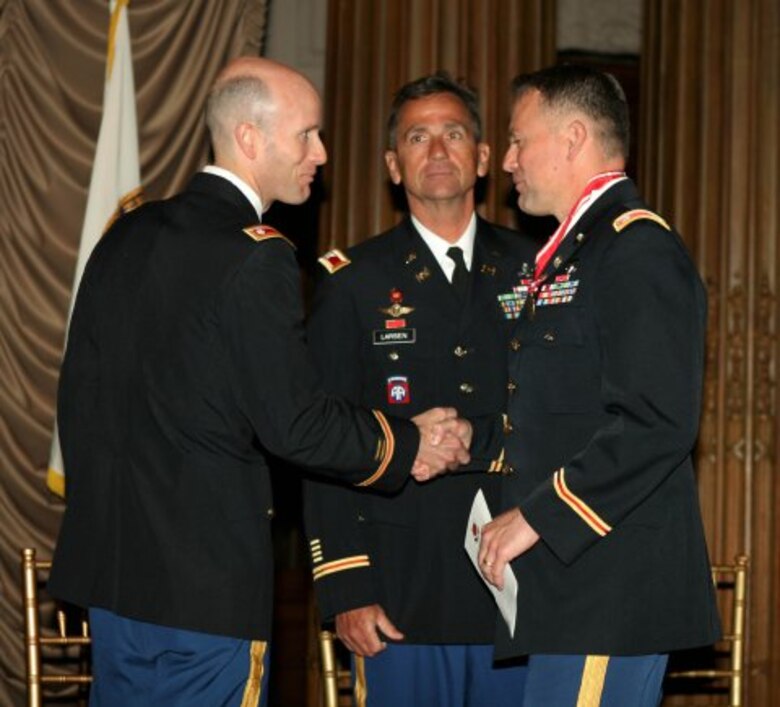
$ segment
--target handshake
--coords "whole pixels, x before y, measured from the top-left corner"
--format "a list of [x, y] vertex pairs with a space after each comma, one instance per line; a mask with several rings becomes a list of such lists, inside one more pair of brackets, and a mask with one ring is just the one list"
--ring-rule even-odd
[[420, 433], [420, 443], [411, 473], [418, 482], [427, 481], [470, 461], [469, 449], [472, 439], [472, 426], [468, 421], [457, 417], [457, 411], [453, 408], [433, 408], [412, 418]]

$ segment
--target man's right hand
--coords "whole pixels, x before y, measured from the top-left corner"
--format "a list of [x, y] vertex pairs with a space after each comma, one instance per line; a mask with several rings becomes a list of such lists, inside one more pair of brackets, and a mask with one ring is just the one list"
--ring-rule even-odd
[[417, 456], [411, 473], [417, 481], [427, 481], [442, 473], [456, 469], [459, 465], [468, 463], [470, 459], [468, 451], [472, 436], [472, 426], [468, 421], [457, 418], [457, 411], [453, 408], [433, 408], [412, 418], [420, 432], [420, 443]]
[[389, 619], [378, 603], [337, 614], [335, 623], [337, 636], [347, 647], [351, 651], [357, 655], [367, 657], [372, 657], [386, 648], [386, 644], [379, 635], [379, 631], [390, 639], [397, 640], [402, 640], [404, 636]]

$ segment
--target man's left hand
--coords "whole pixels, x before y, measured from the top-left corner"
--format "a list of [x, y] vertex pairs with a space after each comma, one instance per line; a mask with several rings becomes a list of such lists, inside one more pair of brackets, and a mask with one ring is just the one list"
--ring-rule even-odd
[[485, 579], [499, 589], [503, 589], [504, 570], [507, 563], [527, 551], [538, 541], [540, 536], [526, 521], [519, 508], [515, 508], [498, 516], [482, 528], [480, 548], [478, 556], [480, 569]]

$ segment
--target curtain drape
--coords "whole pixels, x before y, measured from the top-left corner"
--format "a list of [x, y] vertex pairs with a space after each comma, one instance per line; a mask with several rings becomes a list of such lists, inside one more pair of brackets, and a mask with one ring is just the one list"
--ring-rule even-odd
[[780, 223], [780, 3], [774, 0], [646, 0], [642, 80], [643, 128], [641, 140], [640, 182], [646, 196], [682, 233], [708, 286], [710, 308], [703, 413], [697, 464], [700, 495], [711, 553], [716, 560], [729, 560], [741, 550], [750, 554], [752, 583], [748, 642], [747, 705], [780, 704], [780, 617], [776, 609], [780, 587], [780, 493], [776, 467], [778, 456], [777, 344]]
[[507, 141], [509, 82], [517, 74], [555, 62], [555, 3], [540, 0], [331, 0], [329, 7], [325, 135], [331, 158], [324, 171], [329, 191], [321, 212], [320, 251], [352, 245], [392, 225], [398, 218], [398, 206], [390, 189], [384, 165], [385, 126], [393, 94], [404, 82], [444, 68], [457, 78], [462, 78], [479, 91], [486, 140], [492, 145], [491, 169], [479, 211], [492, 220], [511, 225], [516, 214], [500, 164]]
[[[23, 652], [18, 562], [19, 547], [34, 544], [43, 556], [50, 554], [64, 505], [46, 490], [45, 475], [51, 440], [57, 377], [64, 340], [64, 329], [101, 111], [109, 11], [108, 0], [53, 1], [45, 0], [0, 0], [0, 412], [0, 705], [22, 704]], [[136, 88], [142, 179], [147, 198], [157, 198], [175, 192], [206, 159], [206, 137], [200, 114], [206, 92], [218, 69], [232, 56], [259, 53], [265, 25], [267, 0], [130, 0], [129, 11]]]

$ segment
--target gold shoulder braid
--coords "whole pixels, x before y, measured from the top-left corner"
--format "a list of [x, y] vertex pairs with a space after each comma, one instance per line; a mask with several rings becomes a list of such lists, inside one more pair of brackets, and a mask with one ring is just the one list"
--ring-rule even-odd
[[651, 211], [644, 209], [635, 209], [626, 212], [617, 217], [613, 222], [613, 227], [616, 232], [620, 232], [635, 221], [643, 219], [651, 220], [657, 223], [670, 232], [672, 230], [666, 221], [658, 215]]

